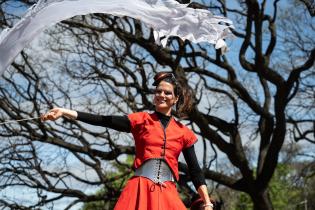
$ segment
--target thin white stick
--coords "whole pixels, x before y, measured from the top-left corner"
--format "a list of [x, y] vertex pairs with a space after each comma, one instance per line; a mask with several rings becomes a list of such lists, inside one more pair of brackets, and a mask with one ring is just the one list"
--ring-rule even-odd
[[27, 118], [16, 120], [11, 120], [5, 121], [0, 123], [0, 125], [5, 124], [6, 124], [22, 121], [26, 121], [35, 119], [39, 119], [41, 117], [36, 117], [32, 118]]

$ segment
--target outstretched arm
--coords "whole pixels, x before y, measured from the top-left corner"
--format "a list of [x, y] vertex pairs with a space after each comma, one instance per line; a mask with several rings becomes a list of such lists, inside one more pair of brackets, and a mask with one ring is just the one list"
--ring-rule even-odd
[[69, 119], [82, 121], [83, 122], [94, 125], [106, 127], [125, 132], [130, 132], [131, 128], [130, 122], [127, 116], [107, 116], [91, 114], [62, 108], [54, 108], [47, 113], [41, 116], [42, 121], [51, 120], [53, 121], [58, 119], [63, 116]]
[[114, 129], [115, 130], [125, 132], [130, 132], [131, 130], [131, 126], [129, 118], [126, 116], [110, 116], [96, 115], [83, 112], [77, 112], [77, 120], [88, 123], [94, 125], [102, 126]]
[[45, 114], [41, 115], [41, 119], [42, 121], [46, 121], [49, 120], [54, 121], [58, 119], [63, 116], [69, 119], [73, 119], [73, 120], [77, 118], [77, 113], [76, 111], [63, 108], [54, 108], [50, 110]]

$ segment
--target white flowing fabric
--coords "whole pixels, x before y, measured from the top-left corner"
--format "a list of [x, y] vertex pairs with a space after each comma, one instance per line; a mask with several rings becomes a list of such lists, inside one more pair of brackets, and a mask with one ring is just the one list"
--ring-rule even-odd
[[[165, 47], [168, 36], [177, 36], [184, 40], [187, 39], [193, 42], [208, 42], [214, 44], [216, 49], [227, 47], [223, 39], [232, 36], [230, 28], [233, 28], [232, 22], [225, 17], [215, 16], [206, 10], [188, 8], [186, 4], [180, 4], [174, 0], [39, 0], [39, 2], [28, 10], [25, 16], [10, 29], [4, 29], [0, 35], [0, 76], [14, 59], [23, 49], [29, 42], [47, 27], [77, 15], [84, 15], [92, 13], [105, 13], [120, 16], [127, 16], [138, 19], [154, 29], [154, 35], [156, 43], [161, 44]], [[159, 40], [165, 35], [165, 39]]]

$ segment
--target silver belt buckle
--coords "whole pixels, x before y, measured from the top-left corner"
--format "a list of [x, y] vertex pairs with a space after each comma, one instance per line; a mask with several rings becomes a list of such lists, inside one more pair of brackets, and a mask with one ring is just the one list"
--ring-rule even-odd
[[151, 159], [147, 161], [135, 171], [135, 176], [140, 176], [148, 178], [155, 183], [162, 184], [167, 181], [172, 181], [174, 182], [175, 180], [171, 171], [169, 167], [165, 161], [161, 159]]

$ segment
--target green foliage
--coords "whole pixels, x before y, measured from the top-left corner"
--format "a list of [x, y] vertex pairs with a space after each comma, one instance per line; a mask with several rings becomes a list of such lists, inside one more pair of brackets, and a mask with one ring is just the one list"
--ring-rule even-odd
[[[298, 210], [299, 208], [298, 204], [303, 200], [302, 196], [303, 192], [303, 187], [298, 185], [295, 183], [296, 179], [296, 169], [292, 165], [288, 164], [283, 164], [279, 163], [271, 181], [269, 185], [268, 192], [274, 208], [276, 210]], [[243, 193], [239, 193], [237, 197], [237, 201], [233, 209], [238, 210], [253, 210], [253, 204], [248, 194]]]
[[[82, 210], [113, 210], [117, 199], [115, 198], [112, 200], [105, 200], [97, 201], [86, 203], [83, 205]], [[109, 179], [123, 174], [126, 173], [126, 164], [129, 168], [132, 166], [133, 160], [133, 156], [129, 155], [124, 162], [123, 165], [116, 162], [110, 163], [113, 167], [113, 172], [106, 172], [106, 177]], [[125, 185], [128, 179], [133, 176], [133, 173], [128, 174], [130, 175], [125, 176], [122, 178], [114, 180], [111, 184], [111, 188], [113, 188], [117, 190], [121, 189], [121, 187]], [[96, 192], [96, 195], [100, 196], [108, 194], [108, 188], [104, 187]]]
[[303, 189], [295, 184], [294, 181], [295, 176], [296, 172], [294, 168], [291, 166], [287, 164], [278, 164], [277, 168], [271, 181], [269, 187], [269, 191], [272, 202], [275, 209], [280, 210], [295, 209], [295, 205], [301, 201], [300, 194], [301, 194]]
[[243, 193], [240, 193], [238, 200], [237, 204], [236, 202], [235, 210], [252, 210], [253, 208], [253, 203], [252, 203], [250, 198], [247, 194]]

